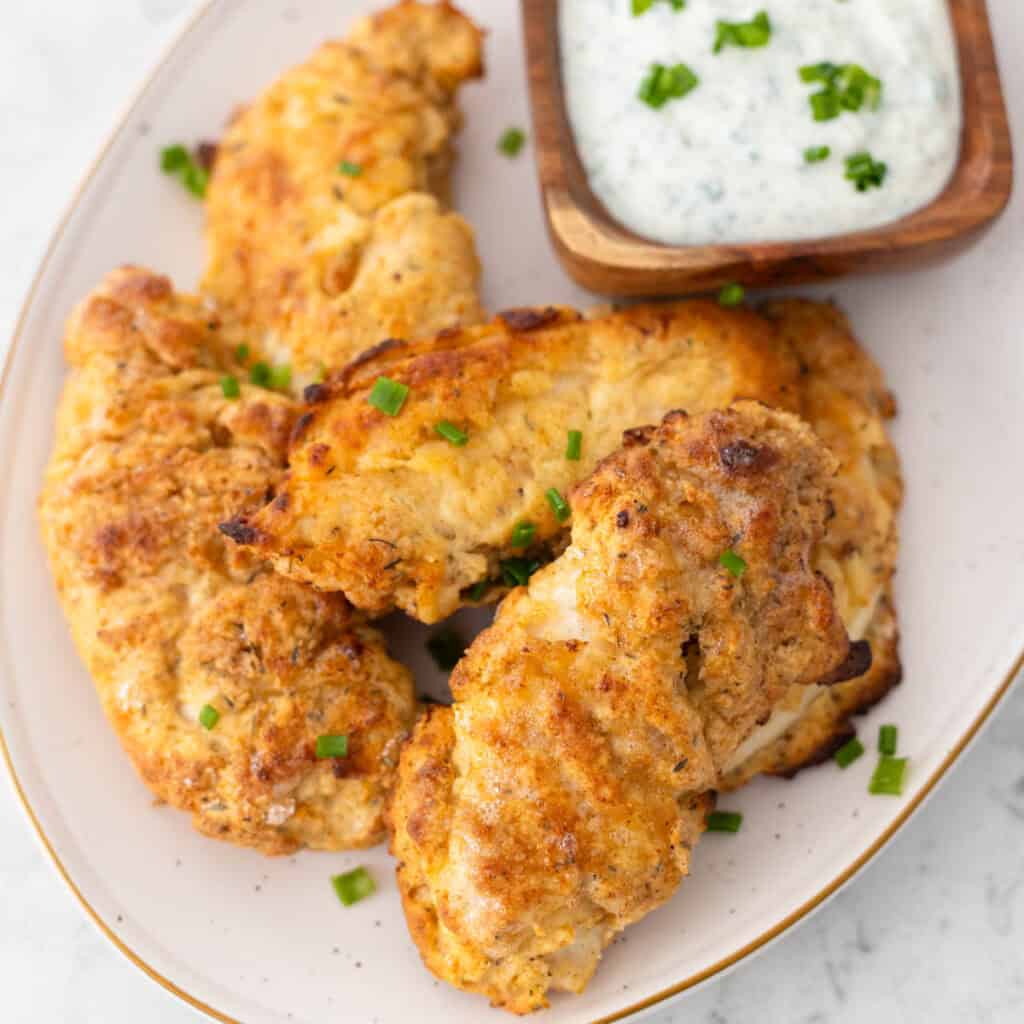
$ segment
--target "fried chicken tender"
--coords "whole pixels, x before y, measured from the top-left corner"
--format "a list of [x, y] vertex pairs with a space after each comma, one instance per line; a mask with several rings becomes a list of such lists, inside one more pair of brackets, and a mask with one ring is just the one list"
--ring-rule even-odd
[[455, 95], [462, 82], [482, 75], [480, 29], [450, 4], [404, 1], [359, 22], [345, 40], [326, 43], [305, 63], [284, 74], [229, 126], [220, 144], [207, 195], [208, 264], [201, 289], [249, 326], [258, 357], [293, 363], [297, 381], [313, 380], [322, 366], [337, 367], [386, 337], [416, 335], [483, 320], [477, 293], [479, 267], [471, 229], [462, 218], [441, 208], [452, 158], [452, 140], [460, 121]]
[[[226, 532], [272, 559], [279, 572], [329, 591], [343, 591], [356, 606], [378, 615], [396, 607], [425, 622], [436, 622], [467, 602], [466, 590], [480, 581], [500, 579], [500, 561], [515, 555], [544, 560], [565, 544], [565, 528], [546, 496], [551, 487], [564, 494], [618, 444], [624, 430], [659, 421], [670, 408], [696, 412], [727, 405], [737, 398], [755, 398], [778, 407], [797, 407], [800, 366], [769, 321], [749, 312], [722, 309], [717, 303], [701, 301], [635, 308], [589, 321], [566, 309], [517, 310], [489, 323], [417, 342], [391, 342], [309, 392], [312, 402], [298, 424], [288, 474], [277, 499], [254, 515], [240, 515], [224, 526]], [[399, 416], [386, 416], [366, 401], [380, 374], [410, 387]], [[535, 525], [533, 545], [525, 551], [511, 547], [512, 530], [522, 521]], [[470, 435], [466, 446], [455, 447], [435, 432], [444, 419]], [[581, 460], [566, 459], [568, 430], [583, 432]]]
[[[331, 849], [365, 846], [382, 838], [383, 808], [393, 782], [398, 748], [413, 721], [414, 699], [410, 674], [388, 657], [382, 639], [339, 595], [328, 595], [277, 575], [253, 553], [226, 542], [216, 526], [231, 511], [261, 503], [279, 480], [298, 407], [285, 396], [243, 385], [232, 400], [220, 383], [239, 335], [201, 302], [174, 293], [167, 279], [139, 268], [114, 271], [80, 306], [69, 321], [65, 349], [73, 369], [59, 406], [56, 441], [39, 506], [43, 538], [75, 643], [94, 681], [106, 714], [146, 785], [164, 802], [189, 812], [198, 831], [270, 854], [284, 854], [303, 846]], [[314, 752], [319, 735], [347, 735], [349, 757], [318, 761]], [[204, 728], [199, 713], [207, 705], [220, 714], [212, 728]]]
[[[613, 936], [667, 900], [687, 873], [690, 854], [724, 764], [794, 685], [809, 685], [836, 672], [848, 656], [848, 641], [827, 582], [810, 568], [811, 551], [823, 536], [834, 460], [807, 426], [791, 415], [746, 402], [698, 417], [672, 412], [660, 426], [627, 434], [625, 445], [573, 491], [572, 543], [560, 557], [505, 600], [492, 627], [479, 636], [451, 677], [454, 707], [432, 709], [403, 751], [391, 815], [399, 884], [410, 929], [427, 965], [437, 976], [519, 1014], [543, 1007], [551, 990], [582, 991]], [[728, 549], [746, 562], [738, 576], [719, 562]]]
[[840, 468], [832, 487], [833, 516], [812, 562], [830, 580], [850, 638], [870, 646], [871, 663], [866, 672], [847, 682], [821, 689], [796, 688], [764, 727], [734, 759], [726, 787], [735, 788], [760, 772], [790, 776], [802, 766], [826, 759], [855, 733], [849, 719], [877, 703], [901, 679], [897, 624], [892, 593], [898, 550], [897, 514], [903, 497], [899, 459], [884, 425], [895, 413], [895, 403], [876, 364], [858, 345], [844, 316], [831, 305], [798, 300], [771, 303], [765, 310], [806, 369], [801, 379], [801, 414], [838, 459]]

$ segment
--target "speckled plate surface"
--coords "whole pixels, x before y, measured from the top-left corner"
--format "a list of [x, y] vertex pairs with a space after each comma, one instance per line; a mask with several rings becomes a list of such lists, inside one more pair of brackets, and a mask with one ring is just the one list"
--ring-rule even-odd
[[[106, 725], [60, 614], [36, 534], [33, 505], [52, 436], [52, 416], [62, 377], [61, 324], [74, 302], [120, 261], [138, 261], [169, 272], [183, 288], [195, 284], [201, 262], [201, 209], [156, 170], [156, 151], [165, 142], [215, 136], [229, 110], [372, 4], [361, 0], [223, 0], [202, 12], [164, 60], [107, 148], [55, 241], [23, 313], [4, 378], [0, 422], [0, 719], [14, 780], [51, 856], [93, 919], [150, 976], [217, 1019], [258, 1024], [333, 1020], [467, 1024], [491, 1015], [482, 1002], [439, 985], [426, 973], [405, 933], [387, 854], [381, 849], [358, 855], [309, 854], [277, 861], [201, 839], [178, 812], [154, 808]], [[837, 284], [829, 289], [851, 314], [861, 337], [884, 366], [901, 401], [896, 436], [904, 457], [908, 485], [899, 591], [907, 681], [864, 725], [869, 736], [883, 719], [900, 723], [902, 749], [912, 757], [908, 791], [900, 800], [868, 797], [869, 757], [843, 774], [828, 764], [792, 782], [760, 781], [728, 801], [747, 816], [739, 836], [708, 836], [696, 853], [692, 876], [674, 901], [635, 928], [614, 948], [584, 997], [558, 999], [543, 1019], [563, 1024], [618, 1018], [671, 995], [734, 963], [812, 910], [873, 854], [936, 783], [1002, 695], [1024, 648], [1024, 402], [1022, 247], [1024, 210], [1020, 197], [985, 240], [967, 255], [937, 270]], [[506, 161], [495, 152], [496, 135], [508, 124], [527, 122], [517, 6], [508, 0], [473, 0], [465, 6], [488, 27], [489, 79], [464, 93], [467, 122], [456, 179], [455, 202], [476, 226], [486, 271], [485, 298], [493, 308], [525, 303], [591, 301], [564, 278], [547, 244], [530, 159]], [[992, 10], [1015, 128], [1024, 128], [1024, 27], [1021, 6], [1001, 3]], [[382, 884], [374, 898], [346, 911], [331, 896], [328, 875], [367, 862]], [[435, 685], [418, 630], [396, 621], [391, 631], [395, 650], [408, 656], [426, 689]]]

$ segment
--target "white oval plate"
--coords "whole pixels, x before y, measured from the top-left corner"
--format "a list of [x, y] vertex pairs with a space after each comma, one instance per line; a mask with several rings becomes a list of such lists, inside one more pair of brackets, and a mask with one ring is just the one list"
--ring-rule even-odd
[[[174, 45], [110, 142], [54, 241], [21, 318], [4, 378], [0, 425], [0, 718], [14, 780], [49, 853], [81, 902], [112, 940], [152, 977], [216, 1019], [259, 1024], [290, 1021], [473, 1022], [491, 1015], [482, 1001], [441, 986], [421, 966], [405, 930], [385, 850], [358, 855], [307, 854], [279, 861], [201, 839], [179, 812], [154, 808], [107, 727], [58, 609], [37, 536], [34, 509], [62, 379], [61, 326], [72, 305], [113, 265], [132, 260], [169, 272], [183, 288], [195, 284], [201, 263], [201, 207], [156, 170], [157, 150], [168, 142], [215, 137], [230, 110], [373, 4], [365, 0], [224, 0], [205, 9]], [[827, 764], [790, 783], [762, 780], [728, 801], [746, 816], [739, 836], [708, 836], [697, 851], [692, 875], [673, 902], [633, 929], [612, 950], [585, 996], [557, 999], [544, 1019], [554, 1024], [616, 1019], [691, 986], [757, 949], [823, 901], [877, 851], [953, 762], [1007, 689], [1024, 647], [1024, 372], [1021, 199], [978, 247], [940, 270], [837, 284], [833, 290], [889, 376], [902, 406], [896, 430], [909, 482], [899, 583], [906, 681], [863, 725], [868, 739], [882, 720], [900, 723], [902, 750], [913, 757], [908, 791], [902, 799], [868, 797], [871, 756], [844, 773]], [[457, 205], [477, 227], [490, 308], [546, 302], [588, 303], [561, 272], [547, 243], [529, 156], [510, 162], [495, 151], [501, 129], [528, 123], [517, 7], [511, 0], [467, 0], [466, 7], [490, 28], [488, 81], [464, 92], [467, 119], [456, 183]], [[1024, 97], [1024, 6], [998, 3], [992, 9], [1008, 97]], [[369, 864], [381, 885], [375, 898], [345, 911], [332, 895], [327, 876], [361, 862]], [[411, 648], [423, 681], [430, 674], [416, 631], [405, 631], [397, 646]], [[1014, 127], [1024, 128], [1024, 104], [1019, 104]]]

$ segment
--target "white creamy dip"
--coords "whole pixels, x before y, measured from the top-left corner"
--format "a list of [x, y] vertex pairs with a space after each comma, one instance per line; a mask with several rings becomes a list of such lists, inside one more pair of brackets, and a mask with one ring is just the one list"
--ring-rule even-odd
[[[567, 104], [578, 149], [594, 192], [616, 220], [641, 235], [670, 244], [796, 240], [840, 234], [888, 223], [934, 200], [950, 178], [958, 159], [961, 119], [957, 58], [946, 0], [692, 0], [678, 13], [667, 0], [657, 0], [645, 14], [632, 16], [630, 0], [560, 0], [560, 37]], [[807, 97], [819, 87], [800, 81], [799, 67], [824, 61], [859, 65], [883, 83], [878, 110], [845, 111], [835, 120], [814, 121]], [[639, 85], [653, 63], [688, 65], [701, 80], [688, 94], [654, 110], [637, 97]], [[717, 19], [745, 23], [763, 8], [773, 24], [770, 42], [761, 48], [726, 47], [717, 55], [712, 53]], [[846, 157], [865, 151], [888, 167], [883, 186], [860, 192], [844, 177]], [[831, 157], [818, 163], [805, 162], [805, 149], [830, 146]]]

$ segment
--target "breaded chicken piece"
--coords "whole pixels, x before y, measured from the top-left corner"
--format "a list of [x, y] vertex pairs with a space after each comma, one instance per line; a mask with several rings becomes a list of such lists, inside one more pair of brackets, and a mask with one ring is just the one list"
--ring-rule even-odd
[[[189, 812], [198, 831], [275, 855], [303, 847], [338, 849], [368, 845], [382, 838], [382, 810], [393, 780], [399, 745], [413, 722], [414, 700], [410, 674], [388, 657], [381, 637], [338, 595], [326, 595], [275, 574], [252, 553], [226, 542], [216, 526], [230, 511], [263, 502], [283, 473], [286, 445], [298, 410], [290, 398], [243, 385], [238, 399], [226, 398], [220, 381], [238, 337], [197, 299], [174, 294], [167, 279], [138, 268], [114, 271], [78, 308], [69, 322], [65, 353], [73, 368], [59, 407], [56, 441], [39, 507], [43, 538], [75, 643], [95, 682], [105, 712], [145, 783], [161, 800]], [[318, 761], [314, 746], [321, 735], [347, 735], [348, 757]], [[199, 713], [207, 704], [221, 716], [211, 728], [204, 728]]]
[[[587, 321], [567, 309], [520, 310], [501, 315], [491, 323], [418, 342], [390, 342], [307, 393], [313, 402], [298, 423], [287, 477], [276, 500], [253, 515], [240, 515], [224, 526], [229, 535], [271, 558], [279, 571], [328, 591], [342, 590], [356, 606], [378, 615], [396, 607], [425, 622], [436, 622], [467, 602], [467, 587], [501, 577], [500, 561], [513, 556], [544, 560], [565, 543], [565, 527], [546, 497], [551, 487], [563, 495], [619, 444], [623, 430], [659, 421], [668, 410], [680, 408], [693, 412], [724, 406], [739, 398], [755, 398], [777, 407], [797, 406], [800, 364], [769, 321], [750, 312], [723, 309], [716, 303], [699, 301], [636, 308]], [[399, 416], [387, 416], [366, 401], [375, 381], [381, 374], [410, 387]], [[468, 444], [455, 447], [435, 431], [444, 420], [469, 434]], [[511, 535], [520, 521], [535, 525], [529, 549], [513, 549]], [[581, 459], [566, 458], [569, 430], [582, 431]]]
[[294, 364], [297, 381], [313, 380], [322, 366], [339, 366], [388, 336], [409, 336], [482, 320], [477, 291], [479, 268], [471, 230], [462, 218], [441, 208], [452, 157], [452, 138], [460, 123], [454, 95], [461, 83], [482, 74], [480, 30], [450, 4], [405, 1], [359, 22], [344, 41], [327, 42], [305, 63], [284, 74], [229, 126], [220, 144], [207, 195], [208, 264], [201, 289], [250, 327], [256, 357]]
[[[505, 600], [492, 627], [479, 636], [451, 677], [454, 707], [433, 709], [403, 750], [391, 816], [399, 885], [411, 931], [427, 965], [437, 976], [519, 1014], [543, 1007], [551, 990], [582, 991], [612, 937], [667, 900], [687, 873], [689, 857], [723, 765], [793, 685], [809, 685], [835, 673], [848, 656], [848, 642], [827, 582], [809, 568], [811, 550], [823, 535], [834, 459], [796, 417], [749, 402], [697, 417], [672, 412], [660, 426], [628, 434], [625, 445], [573, 491], [572, 543], [560, 557]], [[746, 562], [738, 575], [719, 562], [727, 550]]]
[[865, 673], [845, 683], [818, 690], [796, 689], [761, 731], [735, 756], [727, 787], [734, 788], [760, 772], [790, 776], [802, 766], [826, 759], [855, 733], [849, 718], [877, 703], [901, 679], [897, 626], [892, 590], [898, 551], [897, 515], [902, 499], [902, 482], [897, 454], [884, 425], [895, 413], [895, 403], [876, 364], [857, 343], [844, 316], [831, 305], [796, 300], [773, 303], [765, 309], [806, 369], [801, 381], [801, 413], [839, 461], [839, 471], [832, 488], [833, 514], [824, 538], [815, 551], [813, 564], [828, 577], [834, 588], [836, 601], [851, 639], [869, 644], [872, 662]]

